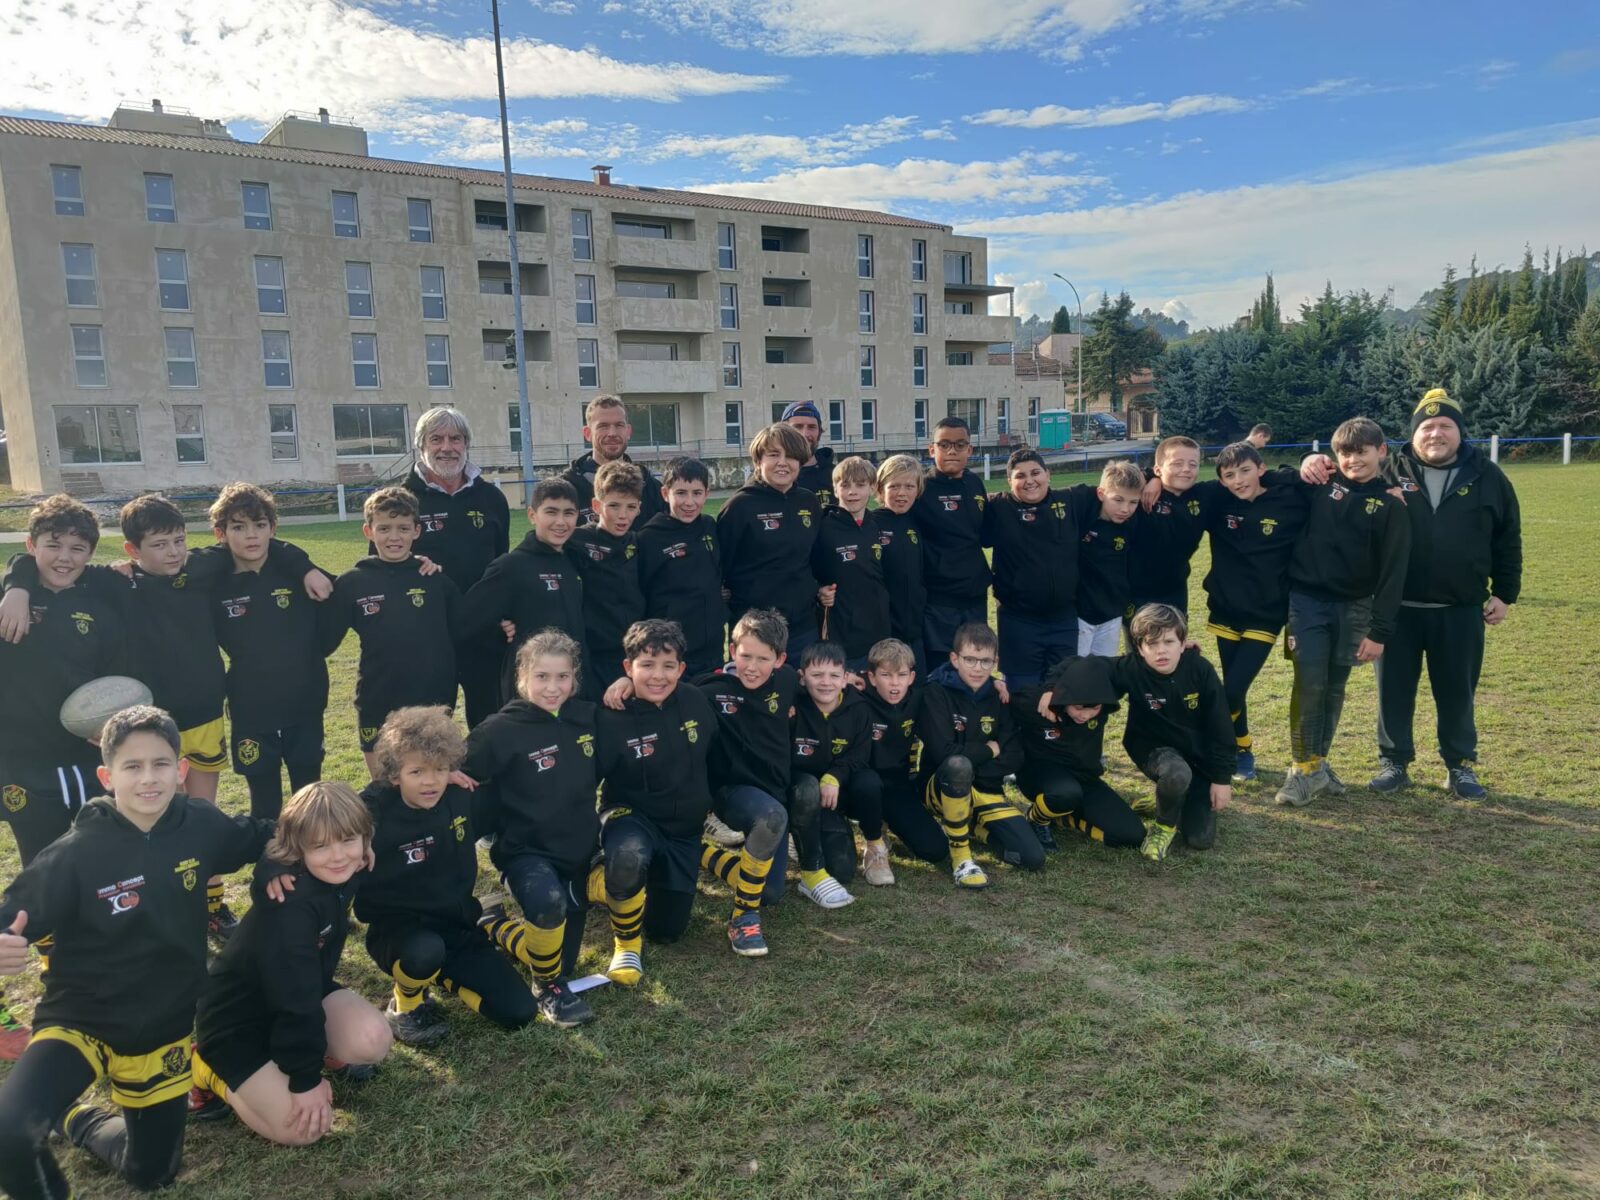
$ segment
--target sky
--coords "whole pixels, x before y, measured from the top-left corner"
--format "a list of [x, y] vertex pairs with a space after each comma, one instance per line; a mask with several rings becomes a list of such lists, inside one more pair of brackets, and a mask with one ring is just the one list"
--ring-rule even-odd
[[[1408, 307], [1452, 265], [1515, 266], [1525, 249], [1600, 249], [1600, 4], [1585, 0], [1514, 4], [1457, 0], [501, 0], [515, 167], [533, 173], [586, 179], [591, 164], [610, 163], [616, 182], [879, 209], [939, 221], [990, 240], [990, 276], [1015, 288], [1018, 315], [1078, 304], [1058, 273], [1074, 283], [1086, 310], [1116, 291], [1198, 327], [1232, 322], [1273, 274], [1286, 311], [1325, 286], [1383, 294]], [[6, 0], [0, 8], [0, 112], [103, 123], [119, 102], [165, 101], [257, 139], [283, 111], [320, 108], [366, 127], [374, 155], [497, 167], [500, 153], [489, 0], [205, 0], [196, 5], [130, 5], [124, 0]]]

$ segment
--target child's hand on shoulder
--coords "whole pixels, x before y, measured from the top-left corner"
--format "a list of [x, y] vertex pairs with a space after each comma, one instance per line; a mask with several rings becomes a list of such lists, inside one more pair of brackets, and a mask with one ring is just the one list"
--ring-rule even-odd
[[28, 942], [24, 934], [27, 921], [27, 912], [20, 910], [9, 928], [0, 934], [0, 974], [10, 975], [20, 972], [27, 962]]
[[624, 675], [612, 683], [606, 690], [603, 696], [602, 701], [605, 706], [614, 710], [621, 710], [627, 700], [632, 698], [634, 694], [633, 681]]
[[1051, 706], [1053, 698], [1053, 691], [1047, 689], [1041, 695], [1037, 705], [1038, 715], [1043, 719], [1052, 723], [1059, 723], [1059, 717]]
[[308, 597], [314, 601], [321, 602], [329, 598], [332, 593], [332, 581], [324, 572], [317, 568], [313, 568], [303, 577], [303, 586]]
[[13, 589], [6, 592], [4, 598], [0, 602], [0, 640], [14, 644], [19, 643], [26, 634], [31, 623], [31, 611], [28, 593], [19, 589]]
[[443, 568], [433, 560], [426, 556], [416, 554], [419, 574], [425, 577], [439, 573]]
[[449, 778], [450, 783], [469, 792], [475, 791], [479, 785], [477, 781], [459, 769], [451, 771]]

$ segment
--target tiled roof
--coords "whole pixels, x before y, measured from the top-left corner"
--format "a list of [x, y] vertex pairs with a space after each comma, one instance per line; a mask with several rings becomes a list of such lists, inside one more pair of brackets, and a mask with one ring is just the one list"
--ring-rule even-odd
[[[456, 180], [467, 184], [502, 187], [504, 175], [497, 171], [268, 145], [225, 138], [175, 135], [0, 115], [0, 133], [162, 148], [325, 167], [379, 171], [420, 177]], [[670, 203], [775, 216], [840, 220], [864, 224], [928, 229], [951, 233], [951, 226], [870, 210], [790, 203], [717, 194], [591, 182], [514, 173], [514, 185], [531, 190], [608, 199]]]

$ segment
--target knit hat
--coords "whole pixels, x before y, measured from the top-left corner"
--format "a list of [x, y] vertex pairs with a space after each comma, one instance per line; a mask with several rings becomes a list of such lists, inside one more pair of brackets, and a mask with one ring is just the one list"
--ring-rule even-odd
[[1112, 681], [1109, 660], [1102, 657], [1089, 656], [1071, 659], [1052, 681], [1054, 688], [1050, 706], [1057, 711], [1064, 711], [1068, 705], [1094, 706], [1102, 704], [1113, 710], [1118, 706], [1118, 693]]
[[794, 416], [807, 416], [821, 424], [821, 414], [815, 402], [808, 400], [789, 404], [783, 411], [781, 420], [786, 423]]
[[1457, 425], [1463, 440], [1467, 437], [1462, 410], [1460, 406], [1448, 393], [1444, 388], [1434, 388], [1427, 391], [1419, 402], [1412, 415], [1410, 432], [1413, 437], [1420, 425], [1432, 418], [1443, 416], [1451, 418]]

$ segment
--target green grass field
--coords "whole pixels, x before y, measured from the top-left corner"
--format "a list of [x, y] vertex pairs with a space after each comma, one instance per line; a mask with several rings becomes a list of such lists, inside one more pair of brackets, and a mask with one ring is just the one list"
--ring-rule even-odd
[[[336, 1133], [308, 1151], [274, 1149], [233, 1122], [191, 1129], [176, 1200], [275, 1197], [1064, 1197], [1127, 1200], [1137, 1197], [1572, 1197], [1600, 1194], [1600, 1055], [1595, 1054], [1600, 955], [1594, 884], [1600, 825], [1595, 680], [1600, 674], [1600, 467], [1512, 466], [1523, 503], [1528, 566], [1522, 601], [1493, 632], [1479, 700], [1483, 776], [1495, 797], [1481, 806], [1448, 801], [1437, 761], [1419, 761], [1414, 791], [1383, 800], [1354, 785], [1347, 797], [1288, 812], [1271, 804], [1286, 754], [1287, 664], [1275, 657], [1252, 698], [1263, 779], [1239, 789], [1210, 854], [1177, 851], [1162, 867], [1069, 838], [1041, 876], [996, 869], [988, 892], [956, 895], [945, 872], [897, 858], [898, 888], [858, 890], [855, 906], [825, 914], [792, 896], [766, 918], [771, 958], [739, 961], [726, 950], [727, 892], [707, 884], [685, 941], [647, 950], [644, 986], [596, 993], [597, 1021], [575, 1035], [543, 1026], [507, 1036], [447, 1001], [453, 1038], [427, 1053], [399, 1047], [372, 1084], [336, 1087]], [[1358, 785], [1375, 767], [1371, 673], [1357, 674], [1333, 760]], [[363, 779], [350, 709], [355, 647], [348, 641], [335, 659], [327, 774]], [[355, 525], [286, 528], [326, 568], [342, 568], [361, 552]], [[129, 1195], [80, 1152], [57, 1149], [83, 1196]], [[354, 936], [342, 979], [379, 1005], [388, 991]], [[591, 915], [583, 966], [602, 968], [611, 944], [603, 913]], [[1431, 746], [1431, 702], [1419, 699], [1419, 747]], [[224, 805], [240, 806], [244, 789], [225, 775]], [[32, 970], [7, 991], [26, 998], [38, 985]], [[1112, 780], [1126, 791], [1141, 786], [1124, 762]], [[0, 870], [16, 869], [8, 839]]]

